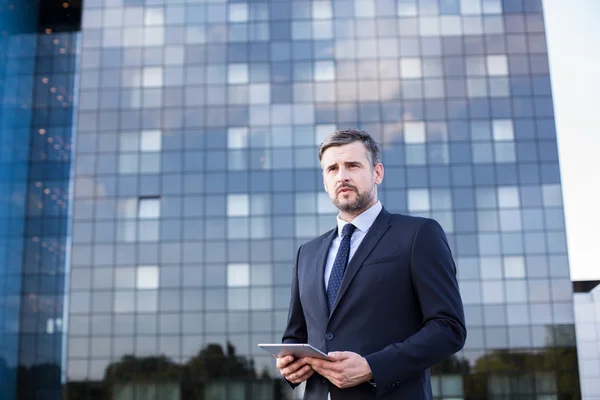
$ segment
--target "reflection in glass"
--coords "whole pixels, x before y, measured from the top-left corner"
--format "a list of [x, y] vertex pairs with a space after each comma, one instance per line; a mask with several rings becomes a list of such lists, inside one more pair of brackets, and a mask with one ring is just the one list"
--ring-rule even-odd
[[248, 264], [228, 264], [227, 269], [227, 286], [232, 287], [242, 287], [249, 286], [250, 282], [250, 268]]
[[157, 289], [159, 281], [159, 270], [158, 266], [137, 266], [137, 272], [136, 289]]
[[409, 211], [413, 212], [424, 211], [429, 211], [431, 208], [430, 196], [429, 189], [408, 189], [408, 207]]
[[248, 21], [248, 4], [244, 3], [236, 3], [232, 4], [229, 4], [229, 22], [243, 22]]
[[229, 194], [227, 197], [227, 214], [229, 217], [242, 216], [249, 216], [249, 196], [246, 194]]
[[228, 80], [227, 80], [229, 84], [241, 84], [249, 82], [249, 78], [248, 65], [246, 64], [229, 64], [228, 67]]
[[425, 124], [420, 121], [416, 122], [406, 122], [404, 125], [404, 135], [405, 143], [425, 143], [426, 138], [425, 131]]
[[331, 81], [335, 80], [335, 69], [333, 61], [317, 61], [314, 65], [314, 77], [315, 81]]
[[159, 67], [148, 67], [143, 69], [143, 76], [142, 85], [145, 87], [159, 87], [163, 86], [163, 68]]

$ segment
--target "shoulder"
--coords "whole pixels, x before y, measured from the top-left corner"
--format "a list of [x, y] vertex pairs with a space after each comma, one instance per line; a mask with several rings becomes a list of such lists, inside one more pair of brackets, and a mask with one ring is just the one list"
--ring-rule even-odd
[[410, 230], [416, 232], [423, 228], [436, 230], [441, 228], [440, 224], [435, 220], [431, 218], [407, 215], [405, 214], [394, 213], [390, 213], [389, 223], [392, 229], [397, 229]]
[[326, 232], [320, 236], [307, 242], [303, 244], [299, 247], [299, 251], [312, 253], [310, 252], [316, 252], [320, 247], [323, 242], [327, 240], [329, 236], [333, 233], [333, 229]]

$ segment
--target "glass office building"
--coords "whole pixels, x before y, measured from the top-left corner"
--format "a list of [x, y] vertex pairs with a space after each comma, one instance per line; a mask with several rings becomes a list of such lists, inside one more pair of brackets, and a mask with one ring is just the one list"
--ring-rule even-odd
[[[433, 217], [444, 226], [456, 260], [468, 327], [468, 338], [464, 350], [432, 369], [435, 399], [579, 399], [580, 393], [573, 309], [545, 33], [541, 0], [318, 0], [314, 1], [134, 0], [85, 0], [77, 54], [74, 110], [69, 117], [75, 132], [72, 179], [53, 179], [70, 185], [65, 250], [55, 282], [64, 285], [66, 311], [29, 334], [22, 326], [12, 337], [19, 345], [57, 335], [65, 340], [55, 345], [66, 399], [294, 399], [302, 389], [292, 393], [276, 371], [273, 358], [255, 345], [279, 340], [286, 322], [293, 262], [298, 246], [335, 226], [335, 211], [323, 188], [316, 150], [321, 141], [338, 128], [355, 127], [367, 130], [381, 143], [386, 175], [378, 195], [388, 211]], [[25, 249], [13, 263], [15, 280], [24, 275], [25, 258], [35, 250]], [[37, 308], [0, 317], [42, 320]], [[2, 221], [32, 221], [14, 209]], [[37, 181], [26, 174], [16, 184], [35, 185]], [[22, 233], [14, 240], [33, 241], [34, 233]], [[18, 285], [13, 289], [24, 295], [34, 286]], [[21, 308], [32, 296], [19, 296]], [[17, 366], [24, 356], [11, 354]], [[47, 108], [44, 115], [52, 118], [55, 110]], [[49, 280], [36, 275], [40, 286]]]
[[78, 7], [71, 1], [55, 4], [31, 0], [1, 1], [0, 8], [0, 399], [59, 399], [62, 391], [61, 375], [64, 357], [65, 303], [69, 220], [68, 215], [74, 109], [75, 80], [78, 43]]

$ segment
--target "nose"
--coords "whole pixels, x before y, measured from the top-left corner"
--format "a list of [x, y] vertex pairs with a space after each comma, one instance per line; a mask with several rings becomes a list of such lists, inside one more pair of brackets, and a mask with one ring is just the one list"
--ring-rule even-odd
[[337, 178], [338, 182], [347, 182], [349, 179], [349, 175], [346, 169], [342, 167], [338, 170]]

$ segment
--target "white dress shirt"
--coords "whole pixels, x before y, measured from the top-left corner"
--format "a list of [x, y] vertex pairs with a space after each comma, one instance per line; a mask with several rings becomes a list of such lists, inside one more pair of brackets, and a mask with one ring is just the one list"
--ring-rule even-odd
[[[356, 228], [353, 233], [351, 238], [348, 262], [349, 263], [360, 244], [382, 209], [381, 202], [377, 201], [378, 202], [353, 219], [351, 222]], [[324, 276], [325, 288], [327, 289], [329, 278], [332, 271], [334, 262], [342, 239], [341, 235], [343, 227], [349, 222], [341, 220], [338, 215], [337, 219], [338, 231], [338, 236], [333, 240], [329, 250], [326, 263]]]
[[[351, 222], [356, 228], [353, 233], [351, 238], [348, 262], [349, 263], [363, 239], [382, 209], [382, 204], [378, 201], [375, 204], [353, 219]], [[348, 223], [340, 218], [338, 214], [337, 219], [338, 231], [337, 237], [333, 240], [328, 253], [324, 276], [325, 288], [327, 289], [329, 278], [332, 271], [334, 262], [342, 239], [341, 235], [343, 227]], [[330, 393], [328, 393], [328, 400], [331, 400]]]

